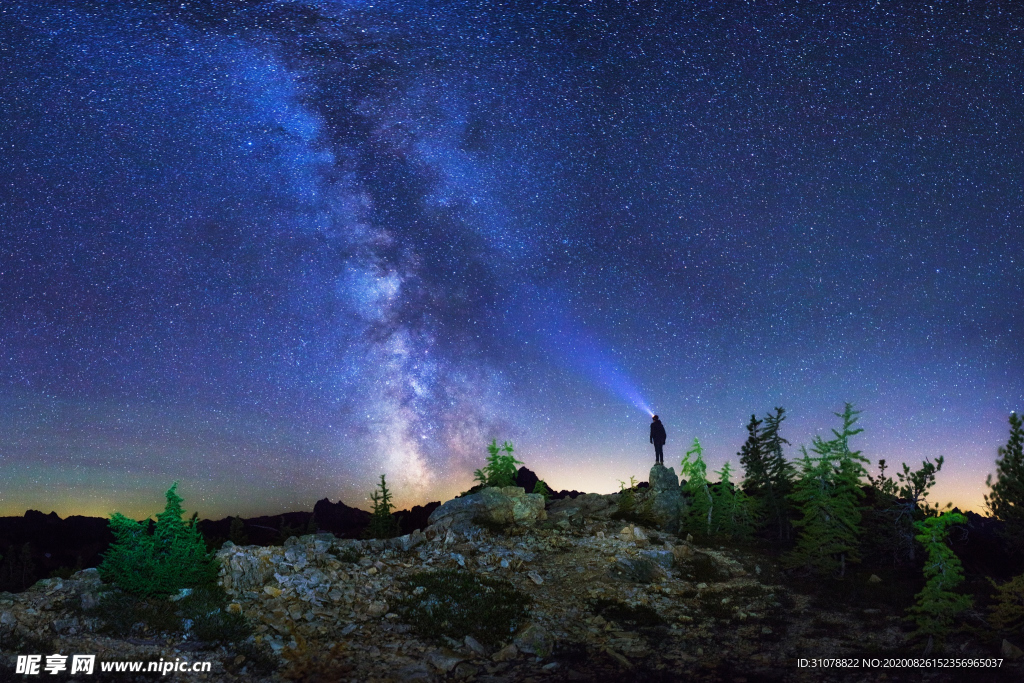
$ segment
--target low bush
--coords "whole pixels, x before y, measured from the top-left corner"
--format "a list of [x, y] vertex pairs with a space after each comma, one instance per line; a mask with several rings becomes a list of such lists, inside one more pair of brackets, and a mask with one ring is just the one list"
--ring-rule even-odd
[[116, 589], [103, 592], [96, 607], [81, 611], [84, 616], [98, 618], [102, 623], [99, 632], [117, 638], [162, 636], [178, 638], [190, 638], [207, 643], [235, 643], [243, 641], [252, 634], [252, 626], [240, 613], [231, 613], [226, 610], [228, 599], [222, 587], [218, 586], [196, 588], [188, 596], [176, 601], [155, 597], [138, 597]]
[[527, 615], [530, 597], [516, 590], [509, 581], [481, 577], [468, 571], [446, 569], [433, 572], [416, 573], [402, 579], [401, 584], [409, 593], [396, 607], [397, 612], [424, 637], [438, 639], [444, 636], [461, 640], [468, 634], [483, 644], [495, 646], [508, 640]]

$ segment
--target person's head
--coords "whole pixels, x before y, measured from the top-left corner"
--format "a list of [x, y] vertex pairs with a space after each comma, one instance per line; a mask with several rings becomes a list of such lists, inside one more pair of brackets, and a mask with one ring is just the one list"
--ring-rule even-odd
[[652, 418], [653, 421], [660, 421], [658, 415], [653, 415]]

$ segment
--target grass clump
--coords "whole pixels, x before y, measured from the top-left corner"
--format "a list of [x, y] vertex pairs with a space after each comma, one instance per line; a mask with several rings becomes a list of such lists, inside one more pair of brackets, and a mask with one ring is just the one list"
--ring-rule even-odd
[[527, 606], [532, 599], [517, 590], [508, 581], [481, 577], [465, 570], [445, 569], [433, 572], [420, 572], [404, 578], [400, 581], [409, 594], [398, 603], [396, 611], [423, 636], [437, 639], [444, 636], [461, 640], [468, 634], [486, 645], [495, 646], [507, 641], [527, 615]]

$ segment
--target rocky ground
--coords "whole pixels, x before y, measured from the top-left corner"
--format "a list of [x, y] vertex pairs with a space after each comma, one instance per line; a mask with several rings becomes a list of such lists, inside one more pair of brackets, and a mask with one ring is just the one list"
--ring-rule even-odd
[[[17, 654], [96, 654], [98, 660], [194, 660], [212, 662], [210, 674], [167, 674], [168, 679], [234, 681], [555, 681], [651, 681], [990, 680], [1024, 680], [1019, 652], [1011, 644], [1004, 654], [967, 637], [951, 642], [941, 657], [1004, 658], [1001, 669], [946, 671], [907, 668], [842, 670], [798, 667], [799, 658], [906, 657], [921, 651], [908, 645], [900, 614], [883, 606], [831, 608], [783, 585], [774, 563], [763, 555], [731, 549], [697, 547], [683, 538], [611, 519], [617, 496], [588, 495], [548, 503], [546, 518], [527, 526], [436, 525], [389, 542], [342, 540], [327, 534], [291, 538], [283, 547], [225, 546], [217, 554], [222, 563], [221, 582], [232, 600], [226, 609], [243, 614], [256, 628], [248, 643], [220, 646], [143, 631], [130, 640], [99, 636], [100, 619], [86, 614], [103, 588], [94, 569], [65, 580], [46, 579], [22, 594], [0, 593], [0, 680], [151, 680], [159, 674], [15, 675]], [[507, 580], [530, 599], [528, 615], [519, 630], [490, 647], [471, 637], [460, 639], [419, 632], [403, 619], [401, 606], [417, 589], [402, 578], [447, 567]], [[278, 667], [269, 671], [261, 657]]]

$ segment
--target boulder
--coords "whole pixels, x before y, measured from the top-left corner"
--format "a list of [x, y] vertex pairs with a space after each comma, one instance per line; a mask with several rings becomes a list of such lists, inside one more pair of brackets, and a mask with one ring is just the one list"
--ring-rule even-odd
[[651, 468], [649, 476], [651, 503], [651, 512], [663, 531], [675, 534], [680, 530], [680, 523], [686, 507], [674, 468], [666, 468], [660, 464], [656, 464]]
[[521, 629], [515, 636], [513, 642], [519, 651], [535, 655], [539, 657], [546, 657], [551, 654], [554, 646], [554, 640], [550, 633], [542, 627], [536, 624], [529, 624]]
[[448, 501], [435, 510], [429, 517], [428, 535], [437, 536], [449, 530], [464, 531], [474, 525], [483, 524], [503, 526], [531, 526], [536, 522], [547, 518], [544, 506], [544, 497], [538, 494], [527, 494], [521, 487], [487, 487], [473, 494]]

